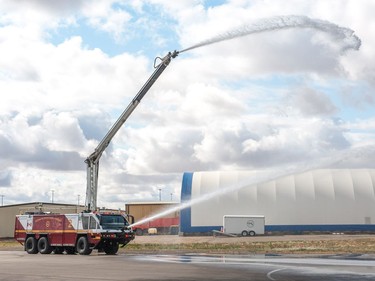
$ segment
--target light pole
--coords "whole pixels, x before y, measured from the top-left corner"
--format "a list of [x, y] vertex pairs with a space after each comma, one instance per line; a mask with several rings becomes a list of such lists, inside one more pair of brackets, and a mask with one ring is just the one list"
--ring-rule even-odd
[[161, 190], [163, 189], [159, 188], [158, 191], [159, 189], [159, 201], [161, 201]]
[[79, 212], [79, 208], [80, 200], [80, 196], [78, 193], [77, 198], [77, 207], [76, 205], [77, 214]]
[[51, 202], [54, 203], [54, 191], [52, 188], [51, 193]]
[[170, 193], [171, 199], [169, 200], [173, 201], [173, 193]]
[[1, 206], [3, 206], [3, 202], [5, 195], [0, 195], [2, 200], [1, 199], [1, 203], [2, 201]]

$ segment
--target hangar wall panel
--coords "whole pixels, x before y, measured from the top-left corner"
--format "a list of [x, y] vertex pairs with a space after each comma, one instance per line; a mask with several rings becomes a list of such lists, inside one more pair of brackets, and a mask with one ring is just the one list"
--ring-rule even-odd
[[181, 200], [185, 202], [206, 196], [213, 198], [181, 211], [181, 232], [202, 232], [221, 228], [223, 215], [265, 215], [266, 230], [308, 231], [321, 230], [356, 230], [363, 231], [368, 230], [375, 231], [375, 169], [331, 169], [329, 170], [316, 170], [288, 176], [256, 185], [245, 184], [257, 174], [249, 171], [233, 172], [201, 172], [189, 173], [189, 177], [184, 177]]

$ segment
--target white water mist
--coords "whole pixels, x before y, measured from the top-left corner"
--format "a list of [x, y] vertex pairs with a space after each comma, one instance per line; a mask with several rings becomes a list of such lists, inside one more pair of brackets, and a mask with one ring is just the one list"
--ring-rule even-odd
[[330, 22], [318, 19], [313, 19], [306, 16], [294, 15], [290, 15], [288, 16], [278, 16], [264, 19], [248, 24], [243, 25], [237, 28], [228, 31], [189, 47], [180, 51], [180, 53], [208, 45], [252, 34], [274, 31], [293, 28], [310, 28], [330, 34], [335, 40], [340, 41], [343, 45], [341, 50], [345, 51], [349, 49], [358, 50], [361, 45], [361, 41], [358, 36], [355, 35], [353, 30], [345, 27], [342, 27]]
[[139, 225], [153, 220], [181, 210], [209, 200], [214, 198], [240, 189], [249, 186], [263, 183], [273, 179], [273, 178], [277, 178], [286, 174], [284, 170], [283, 172], [269, 174], [271, 173], [264, 174], [266, 173], [258, 174], [254, 175], [254, 177], [245, 181], [240, 182], [215, 191], [210, 193], [204, 194], [203, 196], [184, 202], [183, 202], [176, 206], [151, 216], [143, 219], [131, 225], [131, 227]]

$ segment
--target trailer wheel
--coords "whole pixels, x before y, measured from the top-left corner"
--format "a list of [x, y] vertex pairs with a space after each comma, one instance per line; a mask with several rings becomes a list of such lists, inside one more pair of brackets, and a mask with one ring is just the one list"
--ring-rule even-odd
[[53, 250], [53, 249], [50, 245], [47, 238], [47, 237], [42, 236], [38, 241], [37, 248], [38, 246], [38, 251], [42, 254], [50, 254]]
[[247, 237], [249, 233], [245, 230], [244, 229], [241, 233], [241, 235], [245, 237], [246, 235]]
[[103, 248], [105, 253], [108, 255], [115, 255], [118, 251], [119, 247], [119, 243], [117, 242], [110, 241], [110, 242], [105, 243]]
[[31, 236], [27, 238], [25, 244], [25, 249], [28, 254], [36, 254], [38, 253], [37, 240], [33, 237]]
[[87, 255], [91, 254], [92, 250], [90, 249], [89, 244], [87, 238], [88, 237], [82, 236], [77, 240], [76, 247], [76, 251], [81, 255]]
[[141, 228], [137, 228], [135, 232], [136, 235], [138, 236], [142, 236], [143, 234], [143, 230]]
[[249, 234], [251, 236], [255, 236], [257, 234], [253, 231], [250, 231]]

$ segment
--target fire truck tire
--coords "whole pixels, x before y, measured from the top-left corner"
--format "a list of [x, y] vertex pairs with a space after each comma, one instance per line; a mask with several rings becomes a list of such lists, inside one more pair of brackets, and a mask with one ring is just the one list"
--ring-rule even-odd
[[27, 238], [25, 244], [25, 249], [28, 254], [37, 254], [38, 252], [37, 244], [37, 240], [33, 237], [31, 236]]
[[38, 241], [38, 251], [42, 254], [50, 254], [53, 250], [53, 249], [50, 245], [48, 241], [47, 237], [41, 237]]
[[82, 236], [78, 238], [76, 245], [76, 251], [81, 255], [87, 255], [91, 254], [92, 250], [90, 249], [89, 244], [87, 238], [88, 237]]
[[118, 251], [119, 247], [119, 243], [117, 242], [111, 242], [113, 241], [105, 243], [103, 248], [104, 252], [108, 255], [115, 255]]

